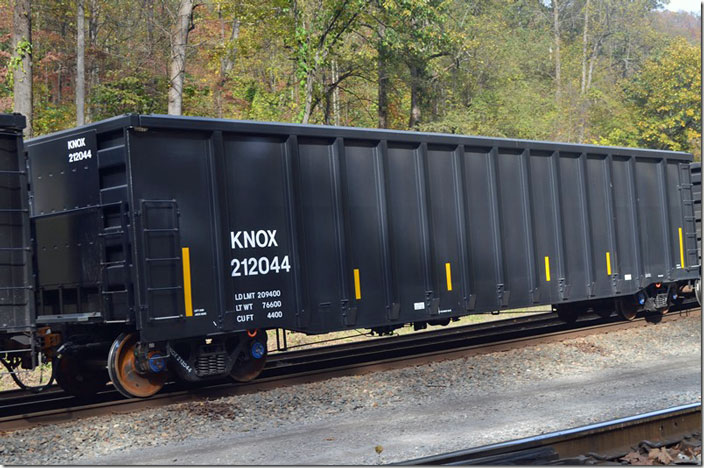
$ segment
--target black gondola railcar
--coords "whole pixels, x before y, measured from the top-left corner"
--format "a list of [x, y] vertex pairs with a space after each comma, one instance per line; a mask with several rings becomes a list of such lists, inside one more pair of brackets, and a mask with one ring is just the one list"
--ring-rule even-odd
[[248, 381], [262, 370], [266, 353], [266, 329], [280, 328], [313, 334], [362, 327], [385, 333], [406, 324], [443, 324], [463, 315], [551, 303], [567, 321], [588, 310], [609, 314], [615, 307], [627, 318], [642, 310], [658, 315], [691, 291], [699, 277], [689, 153], [451, 135], [146, 115], [127, 115], [27, 141], [31, 178], [31, 204], [37, 268], [37, 323], [61, 334], [56, 378], [67, 388], [83, 392], [106, 383], [105, 362], [115, 387], [130, 396], [149, 396], [160, 389], [169, 371], [188, 381], [228, 375]]

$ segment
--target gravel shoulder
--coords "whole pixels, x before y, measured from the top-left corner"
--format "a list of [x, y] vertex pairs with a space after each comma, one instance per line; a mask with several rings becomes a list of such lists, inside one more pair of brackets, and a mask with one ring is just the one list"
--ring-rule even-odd
[[161, 464], [365, 464], [388, 463], [541, 433], [701, 400], [701, 318], [687, 316], [676, 321], [550, 344], [402, 369], [348, 377], [251, 394], [180, 404], [135, 413], [88, 418], [74, 422], [0, 434], [0, 463]]

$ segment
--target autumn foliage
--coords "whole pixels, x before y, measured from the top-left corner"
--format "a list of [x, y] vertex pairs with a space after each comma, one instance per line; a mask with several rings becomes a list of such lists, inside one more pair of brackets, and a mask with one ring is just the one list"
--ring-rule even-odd
[[[493, 136], [622, 145], [690, 151], [698, 155], [701, 136], [699, 17], [693, 14], [664, 12], [657, 0], [468, 0], [208, 0], [195, 3], [190, 20], [182, 96], [182, 112], [187, 115], [475, 134]], [[179, 0], [81, 0], [85, 11], [85, 120], [93, 121], [128, 112], [167, 113], [172, 32], [178, 17]], [[74, 126], [76, 121], [77, 0], [31, 0], [34, 134], [40, 134]], [[0, 112], [13, 110], [12, 67], [18, 52], [11, 46], [13, 0], [0, 0]]]

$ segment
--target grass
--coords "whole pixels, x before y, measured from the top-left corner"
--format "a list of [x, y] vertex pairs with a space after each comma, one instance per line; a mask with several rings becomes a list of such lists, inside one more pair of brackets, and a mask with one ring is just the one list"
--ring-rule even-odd
[[[26, 385], [39, 385], [46, 384], [48, 379], [51, 374], [51, 363], [46, 363], [38, 366], [32, 370], [18, 369], [17, 371], [21, 381]], [[5, 367], [0, 364], [0, 391], [13, 390], [18, 388], [12, 379], [11, 376]]]

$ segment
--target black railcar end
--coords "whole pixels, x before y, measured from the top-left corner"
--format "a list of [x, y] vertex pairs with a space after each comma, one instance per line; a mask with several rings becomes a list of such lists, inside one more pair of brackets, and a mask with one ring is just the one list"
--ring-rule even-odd
[[18, 385], [24, 386], [19, 376], [20, 370], [34, 368], [39, 362], [42, 344], [51, 341], [48, 330], [37, 329], [35, 325], [35, 305], [33, 283], [33, 260], [31, 248], [31, 237], [28, 196], [28, 179], [26, 159], [23, 146], [23, 131], [26, 126], [25, 117], [20, 114], [1, 114], [0, 119], [0, 359], [4, 368], [0, 367], [0, 372], [9, 371]]

